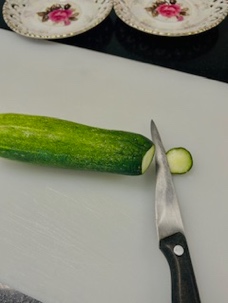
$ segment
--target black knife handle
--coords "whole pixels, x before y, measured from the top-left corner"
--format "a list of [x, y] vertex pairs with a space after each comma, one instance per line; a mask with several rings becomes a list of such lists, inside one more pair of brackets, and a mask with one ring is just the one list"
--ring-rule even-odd
[[164, 239], [160, 240], [160, 248], [167, 260], [169, 264], [171, 273], [172, 289], [172, 303], [200, 303], [200, 299], [197, 285], [192, 264], [187, 243], [185, 236], [180, 232], [175, 234]]

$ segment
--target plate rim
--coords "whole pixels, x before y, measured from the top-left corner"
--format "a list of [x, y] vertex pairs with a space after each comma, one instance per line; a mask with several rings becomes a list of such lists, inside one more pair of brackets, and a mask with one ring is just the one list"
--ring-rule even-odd
[[[88, 26], [82, 28], [81, 30], [77, 31], [71, 31], [67, 33], [61, 34], [51, 34], [43, 35], [37, 34], [33, 32], [20, 30], [15, 26], [15, 22], [12, 22], [7, 11], [8, 9], [7, 5], [11, 5], [12, 0], [5, 0], [5, 1], [2, 8], [2, 15], [5, 22], [10, 29], [16, 33], [22, 36], [37, 39], [44, 40], [48, 40], [61, 39], [73, 37], [86, 32], [100, 24], [103, 21], [107, 18], [113, 8], [113, 0], [104, 0], [102, 1], [102, 5], [107, 5], [107, 7], [103, 14], [103, 15], [96, 19]], [[98, 1], [94, 0], [93, 2], [94, 4]], [[60, 0], [55, 0], [58, 1]]]
[[[131, 21], [133, 19], [127, 20], [129, 19], [123, 15], [121, 8], [124, 6], [121, 4], [121, 0], [114, 0], [113, 3], [113, 8], [118, 18], [124, 22], [124, 23], [133, 28], [145, 33], [153, 35], [168, 37], [184, 37], [199, 34], [209, 30], [215, 27], [221, 23], [228, 15], [228, 0], [223, 0], [227, 2], [227, 8], [224, 12], [222, 16], [208, 26], [201, 27], [197, 30], [181, 32], [178, 33], [165, 31], [166, 32], [159, 30], [159, 28], [158, 27], [153, 30], [153, 29], [146, 28], [145, 26], [140, 26]], [[127, 2], [129, 0], [123, 0], [123, 2]]]

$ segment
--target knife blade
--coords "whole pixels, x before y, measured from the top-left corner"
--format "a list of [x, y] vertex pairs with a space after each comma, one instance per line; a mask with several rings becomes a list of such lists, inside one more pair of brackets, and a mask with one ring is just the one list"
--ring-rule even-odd
[[153, 142], [155, 145], [156, 179], [155, 196], [156, 225], [159, 242], [159, 247], [166, 258], [170, 268], [172, 289], [172, 303], [200, 303], [200, 298], [197, 284], [187, 242], [185, 235], [183, 223], [177, 196], [168, 163], [165, 150], [158, 130], [153, 120], [151, 122], [151, 133]]

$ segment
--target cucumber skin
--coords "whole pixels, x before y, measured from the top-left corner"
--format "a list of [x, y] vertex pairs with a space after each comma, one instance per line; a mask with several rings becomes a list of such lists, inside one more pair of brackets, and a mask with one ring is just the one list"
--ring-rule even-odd
[[8, 113], [4, 114], [0, 114], [0, 156], [5, 158], [27, 162], [35, 164], [65, 168], [69, 168], [83, 170], [89, 170], [128, 175], [138, 175], [142, 174], [142, 161], [146, 152], [154, 146], [151, 140], [139, 134], [129, 132], [103, 129], [60, 119], [50, 117], [29, 115], [21, 114]]

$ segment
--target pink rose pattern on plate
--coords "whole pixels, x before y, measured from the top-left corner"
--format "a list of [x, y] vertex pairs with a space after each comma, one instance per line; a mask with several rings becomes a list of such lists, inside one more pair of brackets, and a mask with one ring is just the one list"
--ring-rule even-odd
[[45, 22], [49, 20], [53, 22], [55, 24], [63, 23], [64, 25], [68, 25], [72, 22], [70, 21], [76, 21], [79, 14], [79, 13], [74, 10], [76, 9], [72, 9], [70, 4], [61, 5], [57, 4], [56, 5], [52, 5], [52, 6], [47, 8], [46, 10], [42, 12], [38, 12], [37, 15], [42, 18], [41, 19], [42, 22]]
[[171, 0], [167, 1], [163, 0], [157, 0], [157, 1], [153, 3], [150, 7], [145, 7], [146, 11], [150, 12], [153, 17], [162, 16], [166, 18], [176, 18], [177, 21], [182, 21], [184, 20], [184, 16], [187, 16], [188, 14], [188, 8], [181, 8], [183, 7], [179, 4], [178, 4], [176, 0]]

